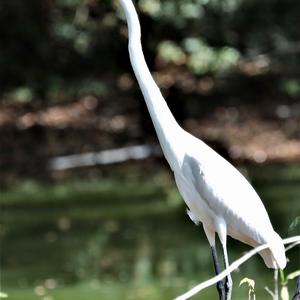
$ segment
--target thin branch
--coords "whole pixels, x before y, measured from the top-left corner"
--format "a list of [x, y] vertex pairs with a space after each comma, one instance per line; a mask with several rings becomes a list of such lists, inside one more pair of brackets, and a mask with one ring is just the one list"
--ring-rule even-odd
[[[229, 267], [216, 276], [210, 279], [199, 284], [187, 292], [176, 298], [175, 300], [185, 300], [190, 298], [202, 290], [216, 283], [224, 278], [229, 274], [236, 269], [242, 264], [259, 252], [267, 248], [271, 245], [267, 244], [261, 245], [253, 249], [237, 260], [232, 263]], [[300, 235], [296, 236], [284, 239], [283, 242], [285, 244], [289, 244], [294, 243], [298, 241], [300, 241]]]
[[300, 245], [300, 241], [297, 241], [297, 242], [290, 244], [292, 245], [287, 246], [285, 250], [286, 252], [298, 245]]
[[263, 288], [271, 295], [272, 299], [275, 299], [275, 295], [267, 286]]

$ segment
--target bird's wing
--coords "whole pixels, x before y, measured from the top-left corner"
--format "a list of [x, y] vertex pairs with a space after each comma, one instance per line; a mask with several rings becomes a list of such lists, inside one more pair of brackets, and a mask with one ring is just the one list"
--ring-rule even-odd
[[[268, 237], [273, 230], [272, 226], [265, 208], [259, 197], [248, 181], [244, 177], [243, 175], [228, 162], [216, 153], [212, 151], [205, 157], [200, 158], [187, 155], [184, 160], [183, 167], [183, 171], [196, 189], [200, 196], [207, 204], [216, 215], [222, 217], [226, 222], [228, 230], [228, 234], [236, 238], [239, 234], [250, 238], [258, 243], [262, 243], [268, 241]], [[236, 237], [232, 235], [236, 233]]]

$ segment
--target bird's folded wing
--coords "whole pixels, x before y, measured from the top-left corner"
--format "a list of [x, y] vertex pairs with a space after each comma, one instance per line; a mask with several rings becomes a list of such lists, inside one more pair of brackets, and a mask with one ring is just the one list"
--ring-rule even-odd
[[273, 229], [265, 208], [259, 197], [253, 188], [243, 175], [224, 159], [220, 156], [216, 154], [210, 161], [209, 165], [205, 165], [198, 160], [191, 156], [185, 158], [185, 164], [184, 168], [189, 180], [193, 181], [193, 184], [200, 196], [217, 216], [223, 217], [228, 226], [232, 228], [236, 228], [244, 234], [251, 234], [258, 243], [266, 242], [269, 234]]

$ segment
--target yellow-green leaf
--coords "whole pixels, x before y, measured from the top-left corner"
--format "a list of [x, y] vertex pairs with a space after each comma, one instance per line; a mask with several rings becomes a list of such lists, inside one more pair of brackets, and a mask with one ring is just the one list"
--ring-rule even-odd
[[293, 279], [298, 276], [300, 276], [300, 270], [297, 270], [293, 272], [288, 275], [287, 275], [286, 279], [289, 280]]
[[287, 286], [283, 286], [281, 289], [280, 293], [281, 299], [282, 300], [289, 300], [289, 294]]
[[239, 286], [240, 286], [246, 283], [248, 284], [248, 288], [249, 286], [253, 291], [255, 287], [255, 281], [249, 278], [246, 277], [244, 278], [240, 281]]
[[8, 296], [8, 295], [2, 292], [0, 292], [0, 298], [7, 298]]

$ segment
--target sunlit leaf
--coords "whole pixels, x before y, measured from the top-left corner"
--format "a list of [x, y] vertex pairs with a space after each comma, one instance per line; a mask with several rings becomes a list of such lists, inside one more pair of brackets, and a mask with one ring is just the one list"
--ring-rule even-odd
[[240, 281], [239, 287], [240, 286], [244, 284], [248, 284], [248, 299], [250, 300], [252, 298], [254, 300], [256, 299], [255, 290], [255, 281], [249, 278], [246, 277], [244, 278]]
[[8, 296], [6, 293], [0, 292], [0, 298], [7, 298]]
[[181, 14], [185, 17], [187, 18], [194, 19], [199, 18], [204, 13], [202, 7], [196, 3], [182, 3], [180, 7]]
[[249, 278], [246, 277], [244, 278], [240, 281], [239, 286], [240, 286], [247, 283], [249, 288], [253, 290], [254, 290], [255, 286], [255, 281]]
[[288, 231], [289, 232], [293, 231], [297, 227], [300, 225], [300, 216], [297, 216], [289, 226]]
[[298, 80], [292, 79], [288, 79], [290, 80], [285, 80], [282, 84], [282, 88], [288, 95], [293, 97], [299, 95], [300, 91], [300, 82]]
[[175, 43], [171, 41], [164, 41], [159, 45], [158, 50], [159, 56], [166, 62], [168, 63], [169, 62], [176, 64], [182, 64], [185, 60], [185, 55], [181, 48]]
[[287, 286], [283, 286], [281, 289], [280, 294], [282, 300], [289, 300], [289, 294]]
[[286, 279], [289, 280], [291, 280], [297, 277], [298, 276], [300, 276], [300, 269], [298, 270], [297, 270], [293, 272], [288, 275], [287, 275]]
[[155, 0], [140, 0], [138, 4], [140, 9], [145, 12], [149, 14], [150, 15], [155, 16], [159, 11], [161, 7], [160, 2], [161, 1]]
[[11, 99], [14, 101], [23, 103], [28, 102], [30, 102], [33, 98], [33, 94], [32, 90], [28, 87], [20, 87], [10, 92], [7, 96], [7, 98]]

